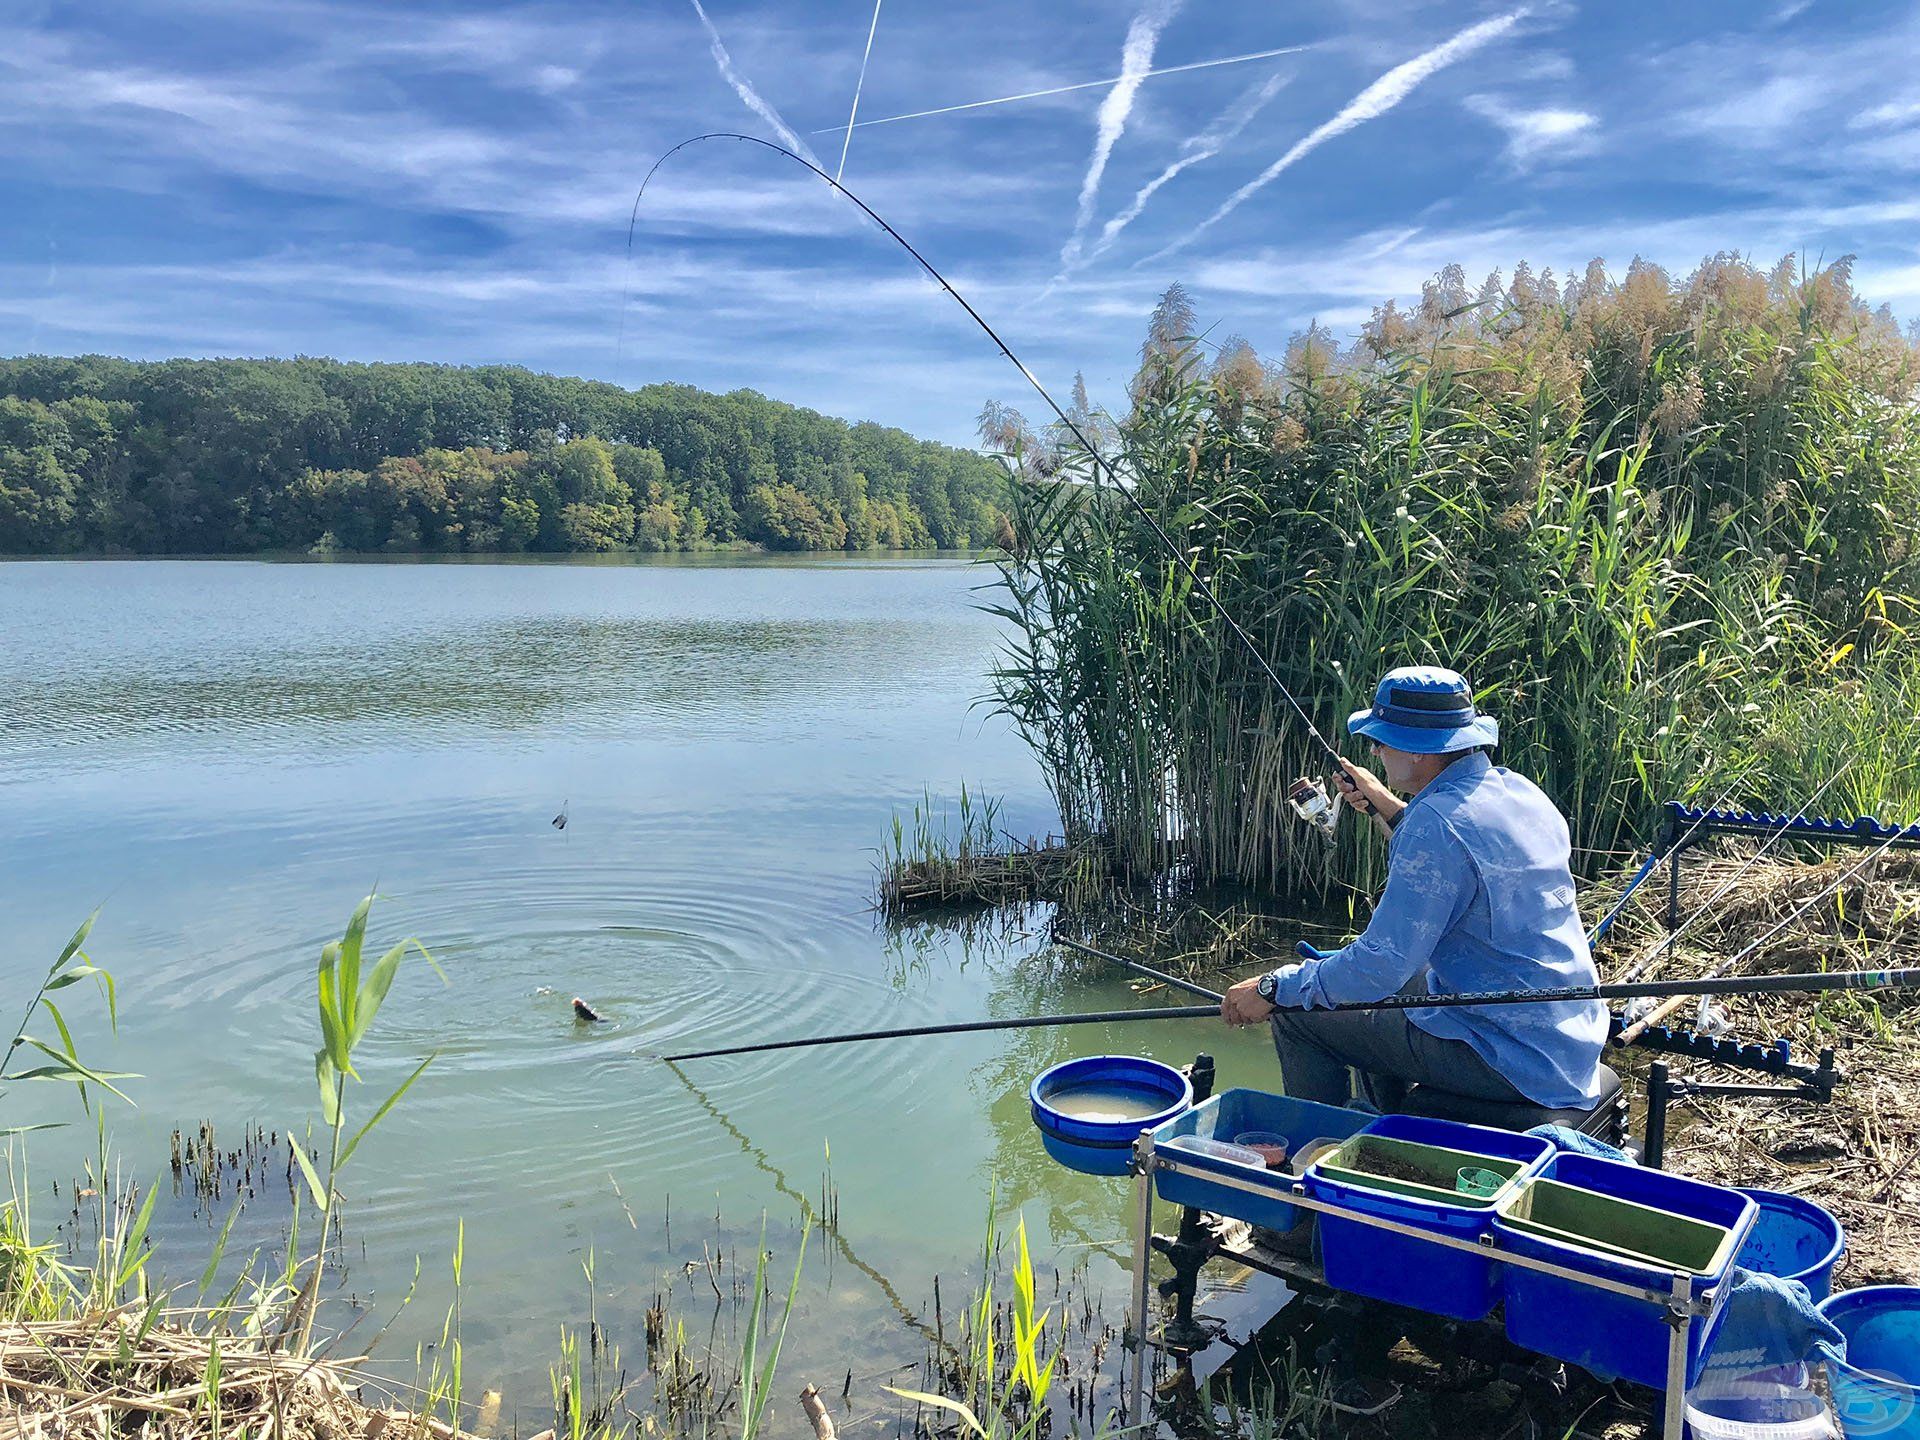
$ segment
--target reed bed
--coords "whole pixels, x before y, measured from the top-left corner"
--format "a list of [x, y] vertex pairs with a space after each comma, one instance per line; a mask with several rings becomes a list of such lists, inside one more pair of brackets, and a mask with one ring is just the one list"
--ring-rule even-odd
[[1415, 313], [1385, 306], [1349, 352], [1314, 330], [1269, 365], [1237, 342], [1209, 361], [1188, 337], [1200, 327], [1176, 286], [1155, 316], [1126, 417], [1112, 424], [1107, 466], [1062, 431], [1037, 435], [1000, 408], [982, 419], [1019, 476], [995, 609], [1011, 630], [995, 693], [1044, 766], [1069, 842], [1099, 836], [1122, 877], [1155, 876], [1178, 861], [1202, 884], [1239, 881], [1297, 899], [1374, 887], [1385, 851], [1363, 826], [1345, 827], [1332, 851], [1284, 806], [1286, 784], [1321, 765], [1301, 725], [1114, 489], [1127, 484], [1176, 540], [1330, 738], [1393, 664], [1437, 662], [1466, 672], [1503, 725], [1503, 761], [1536, 779], [1569, 815], [1584, 871], [1599, 874], [1649, 829], [1658, 802], [1734, 788], [1741, 803], [1791, 809], [1846, 757], [1852, 767], [1832, 800], [1864, 811], [1920, 805], [1920, 665], [1910, 639], [1920, 587], [1920, 420], [1911, 401], [1920, 360], [1894, 325], [1854, 297], [1845, 263], [1811, 271], [1716, 258], [1682, 281], [1639, 262], [1616, 282], [1597, 264], [1565, 287], [1524, 267], [1473, 297], [1456, 271], [1442, 272]]
[[1001, 802], [995, 797], [981, 797], [962, 784], [956, 804], [943, 804], [927, 793], [915, 805], [911, 822], [896, 814], [879, 864], [877, 909], [889, 924], [933, 912], [984, 906], [1011, 906], [1039, 900], [1073, 904], [1106, 889], [1112, 881], [1104, 846], [1092, 838], [1070, 841], [1058, 836], [1015, 838], [999, 824]]

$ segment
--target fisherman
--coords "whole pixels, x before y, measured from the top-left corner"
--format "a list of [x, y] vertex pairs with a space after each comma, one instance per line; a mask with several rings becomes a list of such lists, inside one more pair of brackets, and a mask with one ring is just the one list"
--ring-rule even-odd
[[1499, 737], [1497, 720], [1477, 712], [1466, 680], [1447, 668], [1403, 666], [1381, 679], [1371, 706], [1349, 717], [1348, 732], [1369, 739], [1386, 780], [1345, 759], [1335, 781], [1348, 803], [1369, 814], [1390, 839], [1388, 880], [1363, 935], [1337, 951], [1236, 983], [1223, 996], [1222, 1017], [1233, 1026], [1270, 1021], [1288, 1096], [1339, 1106], [1353, 1100], [1348, 1069], [1359, 1070], [1366, 1099], [1380, 1110], [1395, 1110], [1413, 1083], [1478, 1100], [1562, 1109], [1591, 1107], [1603, 1097], [1601, 1054], [1608, 1028], [1607, 1009], [1597, 1000], [1514, 1005], [1315, 1013], [1337, 1004], [1375, 1001], [1401, 993], [1438, 994], [1594, 985], [1598, 980], [1576, 904], [1567, 822], [1538, 786], [1489, 759]]

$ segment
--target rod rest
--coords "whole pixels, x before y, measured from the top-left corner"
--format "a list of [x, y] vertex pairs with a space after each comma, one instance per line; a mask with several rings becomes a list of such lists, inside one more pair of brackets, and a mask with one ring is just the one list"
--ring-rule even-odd
[[[1794, 1061], [1790, 1041], [1781, 1038], [1770, 1045], [1742, 1041], [1735, 1037], [1711, 1037], [1692, 1030], [1658, 1026], [1645, 1029], [1633, 1042], [1634, 1046], [1661, 1053], [1681, 1055], [1719, 1065], [1785, 1078], [1830, 1092], [1833, 1085], [1845, 1078], [1833, 1065], [1833, 1051], [1823, 1051], [1819, 1066]], [[1615, 1015], [1610, 1026], [1609, 1045], [1617, 1045], [1624, 1023]]]
[[1675, 802], [1666, 802], [1668, 849], [1688, 847], [1711, 834], [1784, 835], [1833, 843], [1866, 846], [1892, 843], [1893, 848], [1920, 848], [1920, 823], [1903, 827], [1886, 825], [1873, 817], [1863, 816], [1851, 820], [1771, 814], [1764, 812], [1702, 809]]

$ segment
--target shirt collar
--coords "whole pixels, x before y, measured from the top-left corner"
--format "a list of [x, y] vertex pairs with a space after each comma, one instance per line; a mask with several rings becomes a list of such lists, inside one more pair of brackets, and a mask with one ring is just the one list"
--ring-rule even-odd
[[1432, 782], [1409, 800], [1408, 810], [1441, 791], [1459, 789], [1472, 784], [1491, 769], [1491, 759], [1484, 750], [1474, 750], [1449, 764]]

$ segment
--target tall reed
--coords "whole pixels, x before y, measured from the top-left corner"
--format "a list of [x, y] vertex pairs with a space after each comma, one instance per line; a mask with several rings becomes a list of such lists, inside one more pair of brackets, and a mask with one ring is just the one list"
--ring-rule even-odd
[[[1399, 663], [1442, 663], [1467, 673], [1503, 724], [1503, 761], [1536, 779], [1568, 814], [1586, 868], [1636, 844], [1656, 803], [1738, 780], [1751, 802], [1781, 803], [1817, 783], [1837, 744], [1882, 746], [1888, 761], [1865, 766], [1849, 797], [1864, 808], [1920, 803], [1920, 779], [1896, 760], [1914, 733], [1899, 711], [1920, 667], [1897, 611], [1920, 585], [1920, 422], [1911, 399], [1920, 361], [1895, 329], [1854, 299], [1844, 263], [1808, 273], [1716, 258], [1682, 283], [1639, 263], [1616, 285], [1597, 266], [1565, 288], [1524, 268], [1471, 303], [1458, 272], [1442, 272], [1416, 315], [1384, 306], [1350, 354], [1311, 331], [1268, 368], [1237, 344], [1211, 365], [1157, 317], [1127, 417], [1115, 426], [1110, 468], [1061, 435], [1037, 438], [995, 413], [1019, 478], [995, 611], [1010, 623], [995, 691], [1043, 763], [1069, 837], [1101, 836], [1125, 871], [1158, 873], [1177, 857], [1202, 881], [1240, 879], [1299, 895], [1378, 878], [1385, 854], [1365, 826], [1343, 826], [1335, 854], [1285, 810], [1285, 785], [1318, 763], [1309, 737], [1112, 487], [1132, 485], [1335, 742], [1381, 672]], [[1868, 733], [1873, 703], [1894, 716], [1892, 735]]]

